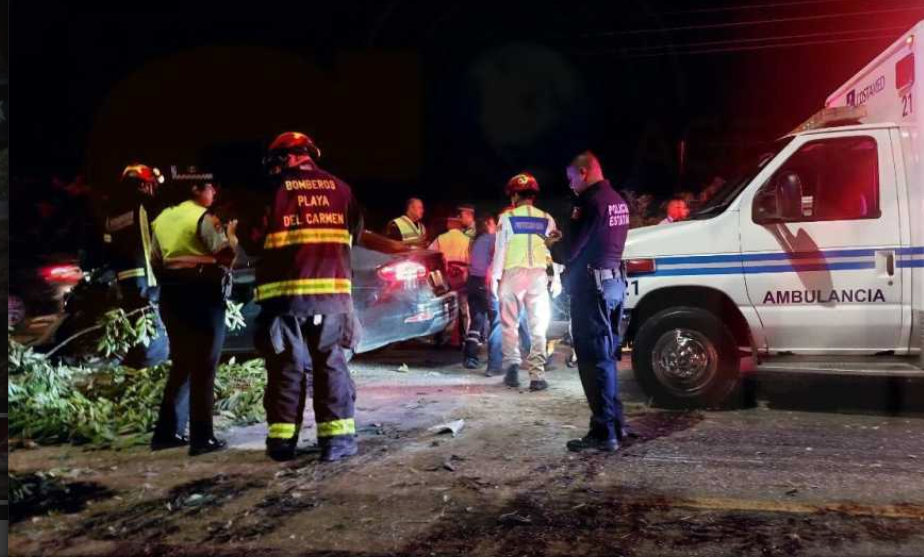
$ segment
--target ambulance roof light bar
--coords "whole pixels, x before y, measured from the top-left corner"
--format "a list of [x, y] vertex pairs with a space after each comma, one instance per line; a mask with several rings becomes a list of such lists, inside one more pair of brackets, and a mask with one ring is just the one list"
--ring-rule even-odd
[[787, 135], [792, 135], [811, 130], [831, 127], [838, 122], [844, 124], [861, 122], [867, 115], [866, 106], [845, 106], [843, 107], [827, 107], [817, 112], [811, 117]]

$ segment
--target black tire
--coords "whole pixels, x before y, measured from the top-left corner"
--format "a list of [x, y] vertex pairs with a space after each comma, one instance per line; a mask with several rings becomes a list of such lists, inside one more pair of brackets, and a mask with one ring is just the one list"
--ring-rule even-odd
[[688, 408], [726, 405], [739, 398], [732, 396], [741, 385], [740, 360], [734, 335], [714, 314], [698, 308], [688, 307], [677, 307], [663, 310], [645, 321], [636, 335], [632, 355], [635, 376], [644, 392], [659, 406]]

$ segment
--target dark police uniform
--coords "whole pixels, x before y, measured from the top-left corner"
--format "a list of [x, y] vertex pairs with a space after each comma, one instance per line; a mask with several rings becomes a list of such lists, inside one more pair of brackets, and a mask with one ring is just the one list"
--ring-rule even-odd
[[355, 446], [354, 400], [355, 387], [348, 370], [345, 348], [354, 348], [357, 343], [351, 292], [351, 245], [362, 232], [362, 220], [350, 186], [309, 162], [297, 168], [285, 169], [271, 179], [273, 199], [263, 242], [262, 257], [257, 269], [255, 299], [262, 307], [255, 344], [266, 359], [268, 379], [264, 400], [269, 430], [267, 441], [268, 454], [274, 458], [292, 458], [299, 437], [309, 382], [308, 373], [312, 373], [313, 401], [319, 444], [323, 451], [336, 451]]
[[121, 301], [121, 308], [128, 312], [150, 305], [154, 306], [153, 313], [156, 334], [147, 346], [140, 344], [129, 350], [124, 361], [125, 365], [136, 368], [145, 368], [165, 362], [169, 353], [168, 338], [157, 307], [160, 295], [160, 289], [151, 267], [151, 228], [150, 221], [155, 215], [149, 213], [150, 209], [136, 194], [126, 198], [115, 200], [104, 222], [104, 240], [109, 266], [116, 273]]
[[592, 412], [590, 437], [600, 440], [616, 440], [625, 424], [618, 390], [616, 358], [621, 342], [617, 331], [626, 287], [625, 276], [622, 270], [622, 255], [629, 226], [629, 209], [623, 198], [604, 180], [589, 187], [577, 197], [572, 213], [568, 235], [552, 249], [556, 261], [567, 266], [562, 283], [571, 298], [571, 326], [582, 384]]

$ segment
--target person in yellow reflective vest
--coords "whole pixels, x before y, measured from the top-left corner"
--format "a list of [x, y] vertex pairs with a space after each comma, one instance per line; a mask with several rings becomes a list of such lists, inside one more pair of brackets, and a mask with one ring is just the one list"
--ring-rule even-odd
[[[187, 188], [185, 200], [164, 210], [153, 222], [152, 260], [162, 289], [161, 307], [170, 342], [172, 364], [151, 444], [152, 451], [185, 445], [187, 440], [183, 434], [189, 421], [189, 455], [195, 456], [224, 449], [225, 442], [215, 437], [213, 427], [214, 381], [225, 336], [225, 302], [230, 294], [231, 280], [230, 268], [234, 261], [237, 242], [235, 231], [237, 224], [234, 220], [225, 227], [209, 210], [215, 199], [213, 175], [192, 170], [188, 173], [173, 175], [174, 188]], [[188, 406], [181, 403], [188, 400]]]
[[470, 321], [466, 283], [468, 278], [471, 255], [471, 246], [474, 235], [474, 207], [470, 205], [459, 205], [458, 210], [458, 217], [450, 220], [448, 231], [438, 236], [430, 245], [429, 249], [439, 251], [443, 254], [446, 263], [448, 276], [448, 282], [451, 289], [456, 292], [459, 306], [459, 315], [458, 324], [451, 325], [451, 345], [461, 347], [467, 334]]
[[506, 385], [515, 388], [519, 387], [519, 367], [522, 362], [519, 347], [518, 327], [520, 312], [525, 309], [531, 343], [528, 359], [531, 391], [541, 391], [549, 388], [543, 372], [546, 362], [546, 334], [551, 318], [551, 305], [549, 296], [547, 268], [552, 260], [544, 239], [557, 230], [556, 223], [550, 215], [533, 205], [540, 188], [535, 178], [530, 173], [521, 173], [510, 179], [505, 190], [514, 207], [501, 215], [498, 227], [492, 271], [491, 289], [499, 298], [501, 318], [503, 365]]
[[390, 238], [411, 246], [422, 247], [427, 245], [427, 231], [422, 221], [424, 214], [424, 205], [422, 200], [418, 198], [409, 198], [405, 205], [406, 209], [404, 215], [390, 221], [386, 230], [386, 235]]

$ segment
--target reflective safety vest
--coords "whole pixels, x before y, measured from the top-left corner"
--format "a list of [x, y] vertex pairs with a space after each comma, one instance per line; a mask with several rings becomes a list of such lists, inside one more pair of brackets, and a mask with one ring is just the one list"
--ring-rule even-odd
[[461, 263], [468, 264], [470, 261], [470, 256], [471, 238], [461, 230], [457, 229], [453, 229], [441, 234], [428, 248], [440, 251], [444, 256], [447, 263]]
[[545, 269], [551, 260], [551, 256], [543, 237], [555, 226], [554, 219], [546, 213], [530, 205], [521, 205], [504, 213], [501, 217], [500, 226], [507, 242], [504, 258], [504, 270], [515, 268], [540, 268]]
[[422, 222], [414, 223], [407, 215], [403, 215], [391, 221], [398, 229], [401, 234], [403, 243], [417, 243], [423, 241], [426, 236], [426, 228]]
[[351, 227], [360, 221], [350, 187], [334, 176], [309, 164], [299, 168], [286, 171], [274, 178], [275, 190], [260, 262], [256, 271], [255, 301], [271, 314], [308, 315], [339, 314], [352, 312], [350, 255], [352, 240]]
[[189, 199], [175, 206], [167, 208], [154, 220], [153, 227], [162, 256], [165, 261], [173, 257], [195, 255], [209, 255], [210, 253], [200, 237], [199, 233], [200, 221], [208, 210]]

